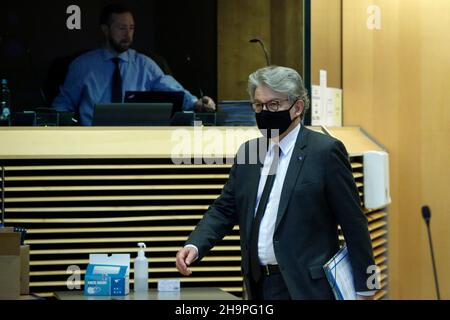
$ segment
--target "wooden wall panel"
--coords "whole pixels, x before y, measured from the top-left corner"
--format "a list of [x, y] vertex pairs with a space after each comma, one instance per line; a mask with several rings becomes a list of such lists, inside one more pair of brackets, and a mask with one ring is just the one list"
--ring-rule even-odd
[[[390, 209], [389, 234], [390, 242], [390, 298], [399, 298], [400, 279], [399, 274], [400, 256], [398, 240], [400, 236], [398, 228], [399, 222], [399, 196], [398, 192], [399, 178], [398, 170], [399, 166], [398, 149], [399, 144], [398, 135], [393, 132], [398, 124], [399, 112], [398, 108], [399, 98], [395, 89], [398, 84], [398, 58], [393, 51], [397, 42], [398, 27], [395, 20], [397, 15], [393, 8], [383, 18], [383, 26], [391, 32], [387, 33], [369, 31], [366, 27], [366, 9], [371, 3], [370, 1], [352, 2], [345, 1], [343, 8], [343, 70], [344, 110], [343, 115], [345, 124], [357, 124], [361, 126], [379, 141], [388, 149], [390, 156], [390, 170], [391, 196], [393, 200]], [[382, 50], [376, 47], [375, 38], [382, 43], [386, 44]], [[383, 77], [386, 69], [390, 69], [390, 77]], [[373, 88], [376, 81], [378, 88]]]
[[341, 58], [342, 44], [341, 33], [341, 0], [312, 0], [311, 4], [311, 83], [314, 85], [319, 85], [319, 71], [323, 69], [328, 71], [328, 87], [342, 88], [341, 78], [342, 74], [341, 67], [342, 63]]
[[298, 71], [302, 74], [303, 68], [303, 59], [304, 55], [303, 38], [304, 27], [303, 10], [303, 1], [295, 0], [285, 0], [281, 1], [277, 0], [271, 0], [271, 49], [272, 55], [271, 59], [272, 64], [280, 65], [292, 68]]
[[265, 57], [258, 43], [248, 43], [251, 38], [258, 38], [263, 40], [269, 51], [271, 42], [270, 23], [270, 0], [261, 0], [257, 1], [243, 0], [218, 0], [218, 101], [227, 100], [248, 100], [248, 95], [246, 91], [248, 75], [259, 68], [265, 66]]
[[[434, 284], [426, 229], [421, 217], [420, 210], [422, 204], [430, 204], [433, 216], [431, 222], [442, 295], [445, 299], [450, 299], [450, 275], [446, 272], [450, 266], [450, 201], [448, 195], [450, 176], [448, 165], [450, 158], [448, 143], [450, 136], [450, 113], [447, 108], [450, 98], [446, 84], [449, 71], [450, 39], [448, 32], [450, 25], [450, 3], [444, 0], [431, 2], [423, 0], [405, 1], [385, 1], [343, 0], [343, 77], [344, 99], [344, 125], [360, 125], [386, 147], [390, 154], [391, 176], [391, 193], [393, 201], [390, 212], [390, 297], [396, 299], [435, 299]], [[381, 9], [381, 30], [369, 30], [366, 25], [368, 17], [367, 7], [374, 4]]]
[[227, 100], [248, 100], [248, 95], [246, 91], [248, 76], [257, 69], [266, 66], [264, 54], [259, 44], [248, 42], [253, 38], [259, 38], [264, 42], [273, 64], [288, 66], [294, 68], [302, 74], [303, 58], [303, 1], [289, 0], [218, 0], [218, 101]]

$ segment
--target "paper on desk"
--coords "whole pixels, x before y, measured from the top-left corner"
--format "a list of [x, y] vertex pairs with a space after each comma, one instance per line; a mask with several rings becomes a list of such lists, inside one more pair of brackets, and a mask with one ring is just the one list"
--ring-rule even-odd
[[314, 126], [322, 126], [338, 127], [342, 126], [342, 89], [317, 86], [313, 85], [311, 95], [311, 109], [312, 113], [311, 118], [311, 124]]

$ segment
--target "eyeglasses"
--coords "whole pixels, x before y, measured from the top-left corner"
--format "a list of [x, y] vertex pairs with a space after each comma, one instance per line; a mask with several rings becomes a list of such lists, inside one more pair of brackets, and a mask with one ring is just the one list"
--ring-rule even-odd
[[252, 103], [252, 106], [253, 110], [257, 113], [259, 113], [266, 107], [267, 110], [271, 112], [277, 112], [282, 102], [289, 101], [289, 99], [282, 99], [280, 100], [272, 100], [265, 103], [260, 103], [258, 102]]

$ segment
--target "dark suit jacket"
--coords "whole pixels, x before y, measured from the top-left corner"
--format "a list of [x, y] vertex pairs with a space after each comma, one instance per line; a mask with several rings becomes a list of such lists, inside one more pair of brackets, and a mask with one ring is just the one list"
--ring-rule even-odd
[[[310, 130], [302, 126], [296, 142], [283, 186], [273, 239], [274, 252], [291, 297], [295, 299], [333, 299], [333, 294], [322, 267], [338, 250], [338, 240], [337, 225], [342, 226], [354, 274], [355, 287], [357, 291], [367, 291], [366, 280], [371, 275], [366, 272], [368, 267], [374, 264], [372, 246], [368, 230], [367, 219], [362, 211], [358, 194], [345, 147], [339, 140]], [[242, 270], [249, 297], [253, 296], [250, 285], [249, 248], [250, 231], [255, 209], [256, 196], [262, 164], [239, 164], [235, 161], [228, 180], [219, 198], [214, 201], [186, 242], [197, 246], [199, 250], [199, 261], [217, 242], [230, 232], [235, 224], [239, 223], [242, 255]], [[240, 152], [248, 149], [252, 142], [247, 142], [241, 146]]]

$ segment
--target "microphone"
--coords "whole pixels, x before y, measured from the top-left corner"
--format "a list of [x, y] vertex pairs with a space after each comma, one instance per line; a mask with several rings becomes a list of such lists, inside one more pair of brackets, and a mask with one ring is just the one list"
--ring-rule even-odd
[[250, 39], [249, 42], [252, 43], [259, 43], [261, 45], [262, 49], [264, 52], [267, 66], [271, 65], [268, 53], [264, 44], [260, 39], [256, 38], [254, 39]]
[[422, 206], [422, 216], [426, 224], [427, 228], [428, 235], [431, 254], [433, 269], [435, 284], [437, 296], [437, 300], [441, 300], [437, 274], [433, 247], [431, 235], [430, 226], [431, 214], [430, 209], [427, 205], [423, 205], [425, 206]]

